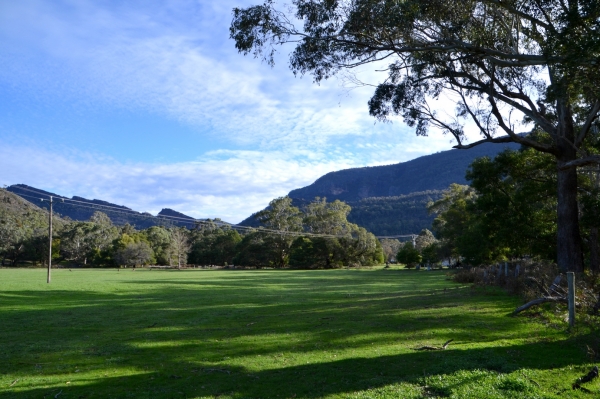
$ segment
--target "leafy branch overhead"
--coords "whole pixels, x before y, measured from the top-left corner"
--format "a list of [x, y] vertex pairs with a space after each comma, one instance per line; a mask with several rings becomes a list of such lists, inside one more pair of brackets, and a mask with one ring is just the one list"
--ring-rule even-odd
[[[455, 2], [436, 0], [296, 0], [283, 12], [273, 0], [269, 0], [260, 5], [234, 10], [230, 33], [239, 52], [256, 56], [273, 65], [276, 48], [288, 44], [295, 46], [290, 55], [290, 68], [294, 74], [311, 74], [317, 83], [341, 71], [372, 63], [376, 65], [387, 64], [387, 78], [378, 84], [368, 105], [370, 114], [382, 121], [398, 115], [420, 135], [427, 135], [432, 128], [451, 134], [456, 141], [456, 148], [467, 149], [485, 142], [499, 143], [514, 142], [552, 155], [559, 170], [558, 183], [559, 265], [564, 269], [582, 270], [581, 239], [578, 233], [575, 167], [600, 162], [596, 143], [600, 130], [598, 119], [600, 112], [600, 5], [597, 0], [470, 0]], [[457, 104], [453, 115], [435, 111], [435, 100], [449, 99]], [[466, 139], [466, 129], [478, 130], [482, 139], [469, 143]]]

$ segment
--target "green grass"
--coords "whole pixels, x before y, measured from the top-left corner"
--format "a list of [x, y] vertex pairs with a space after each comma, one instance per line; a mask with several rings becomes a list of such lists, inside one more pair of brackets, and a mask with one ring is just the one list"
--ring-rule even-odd
[[[597, 332], [583, 330], [567, 331], [565, 323], [545, 319], [507, 316], [521, 301], [496, 289], [478, 290], [448, 281], [444, 272], [387, 270], [277, 271], [207, 271], [55, 270], [52, 284], [47, 286], [43, 269], [0, 270], [0, 398], [290, 398], [422, 398], [439, 397], [462, 398], [593, 398], [600, 390], [599, 380], [584, 385], [591, 393], [571, 390], [571, 384], [593, 365], [586, 356], [586, 344], [598, 345]], [[415, 347], [440, 344], [454, 338], [447, 350], [434, 352], [414, 351]]]

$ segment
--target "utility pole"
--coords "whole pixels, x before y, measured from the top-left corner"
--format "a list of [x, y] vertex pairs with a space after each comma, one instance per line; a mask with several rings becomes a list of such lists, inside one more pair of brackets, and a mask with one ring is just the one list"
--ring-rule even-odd
[[[51, 271], [52, 257], [52, 253], [53, 219], [53, 198], [54, 197], [50, 196], [48, 201], [50, 205], [49, 210], [49, 231], [48, 229], [49, 241], [48, 265], [47, 274], [47, 283], [49, 284], [51, 281]], [[41, 200], [44, 201], [44, 199]], [[64, 200], [61, 201], [64, 202]]]
[[[49, 252], [48, 259], [47, 280], [48, 285], [51, 281], [51, 275], [52, 253], [52, 242], [53, 228], [52, 224], [53, 204], [53, 198], [54, 197], [50, 196], [48, 201], [50, 206], [49, 209], [49, 225], [48, 232]], [[44, 201], [43, 198], [42, 201]]]

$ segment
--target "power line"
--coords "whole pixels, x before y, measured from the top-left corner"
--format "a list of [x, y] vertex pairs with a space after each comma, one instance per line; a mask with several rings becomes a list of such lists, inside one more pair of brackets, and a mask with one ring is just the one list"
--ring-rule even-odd
[[91, 209], [132, 216], [139, 218], [153, 219], [157, 219], [161, 221], [169, 221], [183, 223], [188, 223], [191, 225], [205, 224], [203, 225], [216, 225], [220, 227], [227, 227], [248, 232], [268, 233], [275, 234], [302, 237], [308, 236], [313, 237], [334, 238], [347, 237], [342, 235], [322, 234], [297, 231], [286, 231], [280, 230], [237, 225], [221, 221], [214, 221], [203, 219], [186, 218], [166, 215], [155, 216], [120, 207], [74, 200], [59, 196], [53, 196], [35, 191], [30, 189], [18, 187], [17, 189], [34, 193], [38, 196], [27, 195], [13, 192], [13, 194], [23, 197], [35, 198], [43, 201], [46, 199], [38, 197], [43, 196], [58, 198], [63, 201], [63, 205], [69, 205], [75, 207]]
[[379, 239], [388, 239], [405, 238], [412, 238], [417, 236], [419, 235], [414, 234], [410, 234], [408, 235], [402, 235], [384, 236], [375, 236]]

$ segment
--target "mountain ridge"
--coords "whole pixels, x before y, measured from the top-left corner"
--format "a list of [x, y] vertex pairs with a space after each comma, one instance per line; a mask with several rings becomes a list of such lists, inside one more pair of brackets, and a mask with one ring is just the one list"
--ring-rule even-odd
[[[467, 150], [452, 149], [416, 158], [412, 160], [396, 164], [346, 169], [327, 173], [308, 186], [292, 190], [288, 194], [295, 206], [302, 207], [316, 197], [327, 198], [328, 201], [340, 200], [349, 204], [352, 208], [347, 220], [362, 226], [376, 235], [401, 235], [418, 233], [424, 228], [430, 228], [434, 216], [427, 213], [426, 204], [441, 198], [443, 192], [451, 183], [466, 184], [465, 172], [474, 159], [486, 156], [492, 158], [505, 149], [515, 150], [521, 147], [517, 144], [511, 143], [496, 144], [486, 143]], [[241, 222], [240, 225], [257, 227], [258, 223], [253, 214]]]
[[[139, 212], [125, 206], [98, 199], [88, 199], [78, 196], [74, 196], [70, 198], [24, 184], [15, 184], [6, 188], [6, 190], [22, 198], [35, 206], [47, 211], [50, 204], [46, 201], [39, 201], [40, 197], [47, 197], [52, 196], [55, 200], [53, 207], [53, 211], [62, 216], [77, 221], [88, 221], [95, 211], [99, 211], [105, 213], [111, 219], [114, 224], [119, 225], [129, 224], [139, 229], [143, 229], [157, 225], [173, 225], [193, 227], [196, 219], [192, 217], [168, 208], [164, 208], [155, 216], [145, 212]], [[170, 217], [175, 217], [179, 220], [167, 219]], [[70, 200], [67, 202], [59, 201], [62, 200]], [[95, 209], [94, 206], [101, 206]]]

